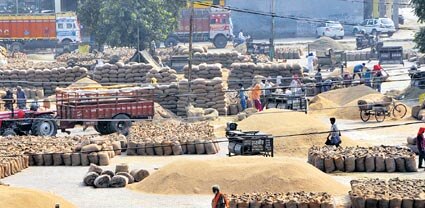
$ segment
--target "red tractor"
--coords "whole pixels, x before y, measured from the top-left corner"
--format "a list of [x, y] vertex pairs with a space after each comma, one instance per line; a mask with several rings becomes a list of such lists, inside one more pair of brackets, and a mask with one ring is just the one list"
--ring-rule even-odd
[[32, 105], [29, 110], [15, 110], [3, 112], [0, 112], [0, 135], [3, 136], [27, 135], [46, 136], [55, 136], [57, 133], [58, 126], [54, 118], [55, 111], [49, 111], [39, 112], [37, 105]]

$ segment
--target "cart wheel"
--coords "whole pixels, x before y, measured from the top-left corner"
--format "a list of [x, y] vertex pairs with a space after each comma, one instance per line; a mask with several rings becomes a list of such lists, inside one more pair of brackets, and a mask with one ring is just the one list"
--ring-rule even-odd
[[407, 113], [407, 109], [405, 105], [401, 104], [396, 104], [398, 105], [395, 105], [392, 113], [393, 113], [394, 118], [401, 119], [405, 117]]
[[386, 112], [384, 111], [378, 110], [380, 111], [376, 111], [375, 114], [376, 121], [379, 123], [384, 121], [386, 116]]
[[360, 117], [363, 122], [367, 122], [370, 118], [370, 112], [362, 110], [360, 112]]
[[119, 121], [114, 121], [110, 122], [110, 129], [114, 131], [112, 132], [124, 133], [128, 131], [130, 129], [131, 125], [130, 117], [127, 117], [129, 116], [122, 114], [118, 114], [120, 115], [116, 115], [113, 119], [115, 119]]

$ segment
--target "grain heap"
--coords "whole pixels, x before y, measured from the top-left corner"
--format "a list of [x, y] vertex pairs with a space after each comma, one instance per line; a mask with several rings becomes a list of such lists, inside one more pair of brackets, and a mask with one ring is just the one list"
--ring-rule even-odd
[[[287, 110], [277, 109], [268, 109], [268, 110], [258, 113], [253, 114], [247, 118], [238, 123], [238, 127], [244, 131], [259, 131], [274, 135], [275, 136], [297, 134], [329, 131], [329, 126], [319, 119], [311, 115], [300, 112], [295, 112]], [[321, 135], [317, 134], [290, 137], [286, 137], [283, 139], [275, 139], [274, 144], [275, 150], [275, 154], [280, 155], [296, 156], [305, 157], [312, 146], [317, 145], [323, 145], [326, 139], [327, 133]], [[347, 146], [354, 146], [358, 144], [343, 135], [342, 145]]]
[[391, 146], [378, 146], [366, 148], [364, 147], [348, 147], [344, 148], [324, 147], [319, 147], [315, 146], [310, 149], [308, 155], [308, 162], [317, 168], [328, 173], [336, 171], [349, 172], [416, 172], [418, 171], [416, 163], [416, 155], [407, 148], [403, 148]]
[[425, 207], [425, 180], [419, 179], [405, 179], [393, 178], [388, 181], [377, 179], [369, 179], [355, 180], [351, 181], [351, 186], [350, 197], [353, 208], [363, 208], [368, 207], [372, 208], [385, 207], [399, 207], [420, 208]]
[[[202, 78], [205, 79], [212, 79], [216, 77], [222, 78], [223, 77], [222, 68], [221, 64], [208, 64], [204, 63], [199, 65], [195, 65], [192, 67], [191, 78], [194, 79]], [[184, 74], [185, 78], [189, 78], [189, 67], [186, 65], [184, 68]]]
[[214, 154], [218, 153], [219, 149], [218, 143], [214, 143], [215, 139], [213, 126], [212, 126], [205, 122], [195, 123], [186, 123], [173, 120], [168, 120], [160, 122], [142, 122], [132, 127], [130, 136], [128, 138], [128, 146], [127, 155], [148, 155], [152, 156], [154, 155], [161, 156], [189, 154]]
[[156, 78], [157, 82], [158, 83], [162, 83], [166, 84], [168, 83], [177, 82], [177, 72], [173, 69], [168, 68], [170, 67], [164, 67], [160, 69], [159, 70], [154, 68], [149, 71], [146, 75], [145, 81], [146, 83], [150, 83], [151, 82], [151, 78]]
[[319, 193], [293, 192], [283, 193], [261, 193], [245, 194], [239, 195], [233, 194], [228, 197], [229, 198], [230, 208], [251, 207], [265, 207], [274, 208], [297, 207], [311, 207], [330, 208], [334, 208], [333, 200], [332, 196], [325, 192]]
[[172, 83], [168, 85], [164, 84], [162, 84], [156, 85], [154, 91], [155, 97], [155, 101], [159, 102], [160, 105], [164, 108], [168, 110], [169, 110], [175, 114], [177, 113], [177, 104], [179, 99], [178, 94], [179, 96], [179, 87], [177, 83]]
[[349, 49], [337, 41], [331, 38], [327, 37], [321, 37], [309, 45], [309, 49], [312, 51], [325, 51], [329, 49], [331, 49], [335, 51], [340, 50], [344, 50]]
[[202, 63], [213, 64], [219, 63], [223, 65], [224, 67], [228, 67], [232, 65], [231, 64], [235, 63], [246, 62], [247, 58], [245, 56], [241, 55], [237, 52], [226, 52], [218, 53], [212, 52], [210, 53], [195, 53], [193, 57], [193, 64], [198, 65]]
[[293, 48], [281, 47], [277, 47], [275, 50], [275, 58], [280, 59], [300, 59], [303, 54], [302, 49], [300, 48]]
[[258, 157], [253, 160], [253, 158], [237, 157], [209, 160], [194, 160], [182, 159], [169, 164], [155, 172], [140, 183], [136, 183], [130, 186], [131, 189], [149, 193], [160, 194], [210, 194], [212, 184], [219, 184], [224, 193], [242, 194], [245, 193], [259, 193], [268, 192], [272, 193], [291, 192], [326, 192], [336, 195], [342, 195], [347, 193], [349, 188], [337, 182], [330, 176], [305, 163], [300, 160], [285, 157], [277, 158], [268, 158]]
[[357, 87], [352, 87], [334, 90], [319, 94], [311, 100], [309, 107], [310, 112], [317, 114], [323, 114], [336, 117], [336, 118], [357, 120], [360, 118], [359, 115], [358, 100], [365, 100], [369, 102], [383, 102], [384, 96], [376, 91], [368, 87], [364, 86], [355, 86]]
[[189, 99], [191, 99], [191, 103], [198, 108], [211, 108], [217, 110], [220, 115], [225, 115], [227, 112], [227, 106], [225, 98], [225, 90], [223, 84], [222, 79], [217, 77], [211, 80], [202, 79], [198, 79], [192, 80], [191, 85], [192, 90], [189, 94], [189, 84], [187, 79], [184, 79], [179, 82], [179, 100], [177, 104], [177, 116], [183, 116], [187, 115], [186, 107], [189, 106]]
[[146, 75], [153, 67], [150, 65], [142, 63], [132, 63], [126, 64], [119, 62], [115, 64], [105, 64], [102, 66], [96, 67], [93, 79], [101, 83], [135, 83], [133, 82], [140, 83], [145, 82], [146, 78]]
[[288, 86], [292, 80], [290, 77], [294, 74], [302, 75], [301, 65], [297, 64], [291, 64], [293, 65], [282, 63], [277, 64], [275, 63], [262, 63], [258, 64], [250, 63], [234, 63], [231, 67], [231, 71], [229, 75], [228, 85], [229, 89], [239, 89], [238, 84], [242, 83], [244, 86], [246, 88], [252, 85], [252, 80], [255, 76], [259, 75], [267, 78], [268, 77], [276, 78], [279, 75], [285, 78], [290, 78], [288, 79], [283, 79], [282, 82], [283, 85]]
[[[26, 88], [44, 88], [44, 95], [52, 95], [57, 87], [61, 87], [66, 86], [70, 83], [87, 76], [87, 68], [77, 67], [70, 67], [66, 68], [64, 67], [48, 69], [39, 69], [17, 70], [18, 69], [10, 70], [6, 70], [0, 71], [0, 77], [3, 77], [4, 83], [2, 86], [3, 87], [11, 88], [19, 85]], [[18, 83], [14, 81], [27, 81], [31, 83]]]
[[135, 182], [139, 182], [149, 176], [149, 172], [143, 169], [129, 170], [129, 166], [126, 164], [120, 164], [116, 166], [115, 171], [107, 170], [103, 170], [99, 167], [93, 164], [91, 164], [89, 169], [83, 180], [83, 184], [87, 186], [92, 186], [96, 188], [122, 188], [126, 186]]
[[5, 208], [25, 208], [29, 207], [34, 208], [40, 208], [55, 207], [56, 204], [60, 204], [60, 208], [77, 208], [75, 206], [61, 197], [52, 194], [47, 192], [23, 188], [19, 188], [7, 186], [0, 185], [0, 207]]

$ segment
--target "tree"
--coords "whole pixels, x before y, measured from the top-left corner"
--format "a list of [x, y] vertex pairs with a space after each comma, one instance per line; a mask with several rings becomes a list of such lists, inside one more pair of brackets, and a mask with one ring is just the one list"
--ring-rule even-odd
[[[414, 9], [414, 11], [417, 17], [418, 17], [418, 21], [421, 23], [425, 22], [425, 1], [421, 0], [411, 0], [411, 3]], [[420, 31], [415, 34], [414, 42], [416, 43], [416, 48], [418, 48], [420, 52], [424, 53], [425, 51], [425, 28], [423, 27], [421, 27]]]
[[139, 40], [141, 49], [146, 48], [150, 42], [155, 41], [164, 40], [169, 33], [176, 27], [179, 10], [186, 5], [186, 1], [182, 0], [118, 0], [79, 0], [79, 4], [77, 12], [78, 17], [83, 26], [94, 36], [96, 42], [100, 44], [107, 44], [113, 46], [130, 46], [137, 47]]

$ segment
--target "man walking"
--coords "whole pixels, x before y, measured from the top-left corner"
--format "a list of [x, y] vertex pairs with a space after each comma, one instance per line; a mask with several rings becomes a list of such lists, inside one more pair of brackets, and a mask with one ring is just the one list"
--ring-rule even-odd
[[218, 185], [214, 185], [213, 187], [212, 185], [212, 190], [215, 195], [212, 201], [212, 208], [230, 208], [230, 206], [229, 202], [224, 195], [220, 191], [220, 187]]
[[242, 109], [243, 112], [247, 107], [245, 92], [245, 90], [242, 83], [239, 83], [239, 89], [240, 87], [238, 94], [239, 100], [240, 98], [240, 102]]
[[27, 99], [25, 93], [20, 86], [17, 86], [17, 103], [18, 109], [25, 109], [26, 107], [26, 103]]

